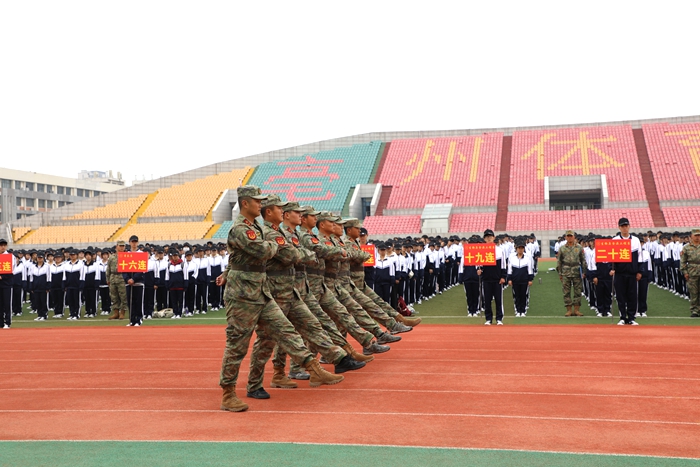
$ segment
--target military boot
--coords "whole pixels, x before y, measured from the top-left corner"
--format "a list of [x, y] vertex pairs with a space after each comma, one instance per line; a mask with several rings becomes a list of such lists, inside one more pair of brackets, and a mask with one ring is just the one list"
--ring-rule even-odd
[[422, 319], [419, 317], [414, 318], [406, 317], [400, 314], [399, 314], [395, 317], [396, 321], [397, 321], [405, 325], [410, 327], [414, 327], [421, 323]]
[[125, 318], [125, 311], [123, 310], [121, 310], [119, 311], [119, 315], [118, 319], [121, 320]]
[[324, 384], [329, 385], [336, 384], [343, 381], [344, 377], [340, 375], [336, 375], [332, 374], [321, 367], [318, 360], [312, 359], [305, 365], [305, 369], [310, 373], [310, 381], [309, 385], [312, 387], [316, 387]]
[[298, 387], [297, 383], [288, 378], [285, 374], [285, 367], [274, 367], [273, 372], [273, 376], [270, 385], [273, 388], [284, 388], [282, 389], [296, 388]]
[[572, 307], [570, 306], [566, 306], [567, 312], [565, 315], [566, 317], [570, 317], [573, 316]]
[[579, 317], [584, 316], [579, 310], [580, 310], [580, 305], [575, 305], [574, 307], [573, 316], [575, 316]]
[[112, 320], [119, 319], [119, 314], [120, 314], [119, 310], [114, 309], [110, 317], [107, 319]]
[[236, 412], [244, 411], [248, 409], [248, 405], [239, 399], [236, 395], [235, 386], [223, 386], [223, 396], [221, 404], [221, 410]]
[[355, 360], [362, 362], [369, 362], [375, 359], [372, 355], [364, 355], [359, 353], [349, 344], [348, 344], [343, 347], [343, 350], [345, 350], [347, 354], [352, 356]]

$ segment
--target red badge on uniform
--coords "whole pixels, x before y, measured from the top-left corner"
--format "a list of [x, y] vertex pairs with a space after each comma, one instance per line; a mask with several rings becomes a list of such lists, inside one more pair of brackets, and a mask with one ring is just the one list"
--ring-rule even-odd
[[328, 246], [333, 246], [333, 243], [331, 241], [327, 241], [324, 243]]
[[284, 245], [286, 243], [284, 238], [282, 237], [276, 237], [275, 239], [278, 245]]
[[359, 250], [359, 247], [355, 244], [353, 242], [352, 246], [354, 249]]
[[311, 238], [311, 242], [314, 244], [318, 244], [319, 242], [320, 241], [316, 238]]
[[251, 240], [255, 240], [257, 237], [255, 231], [251, 230], [247, 230], [246, 233], [247, 237]]
[[299, 240], [296, 237], [292, 237], [292, 243], [296, 246], [300, 245], [299, 244]]
[[341, 246], [345, 246], [344, 242], [343, 242], [339, 240], [338, 241], [340, 245]]

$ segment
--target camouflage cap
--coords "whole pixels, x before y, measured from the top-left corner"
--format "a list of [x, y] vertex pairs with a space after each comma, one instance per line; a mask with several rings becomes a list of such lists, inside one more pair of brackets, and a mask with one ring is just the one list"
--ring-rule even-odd
[[317, 216], [317, 221], [322, 221], [326, 220], [328, 221], [335, 222], [337, 217], [337, 216], [332, 213], [328, 211], [321, 211]]
[[277, 206], [282, 207], [287, 205], [287, 202], [283, 202], [279, 196], [275, 194], [271, 194], [266, 196], [268, 197], [262, 201], [262, 209], [273, 206]]
[[570, 236], [568, 235], [574, 236], [575, 234], [573, 230], [568, 230], [565, 232], [565, 236]]
[[700, 235], [700, 229], [692, 229], [691, 233], [693, 236], [696, 235]]
[[302, 206], [302, 207], [304, 210], [304, 215], [310, 215], [317, 216], [322, 212], [314, 210], [313, 206], [308, 205], [306, 206]]
[[125, 246], [126, 244], [127, 243], [123, 240], [120, 240], [116, 242], [116, 245], [119, 246]]
[[305, 207], [301, 207], [298, 202], [288, 202], [283, 208], [284, 213], [285, 212], [294, 211], [305, 213], [306, 209]]
[[343, 220], [341, 216], [336, 216], [333, 220], [336, 224], [345, 225], [347, 221], [348, 220]]
[[246, 186], [241, 186], [237, 188], [237, 195], [239, 199], [247, 197], [247, 198], [251, 198], [259, 200], [263, 200], [267, 198], [267, 195], [263, 195], [260, 188], [256, 186], [252, 185], [244, 185]]
[[359, 219], [355, 218], [347, 218], [349, 219], [345, 219], [345, 227], [355, 227], [360, 228], [362, 227], [362, 223]]

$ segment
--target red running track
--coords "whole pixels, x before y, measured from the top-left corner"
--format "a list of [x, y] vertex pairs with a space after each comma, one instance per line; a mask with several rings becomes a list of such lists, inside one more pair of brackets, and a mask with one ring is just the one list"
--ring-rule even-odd
[[[273, 398], [266, 401], [245, 399], [251, 407], [245, 414], [219, 411], [221, 391], [217, 384], [225, 334], [222, 326], [44, 329], [17, 329], [0, 334], [0, 440], [178, 440], [299, 442], [485, 448], [700, 457], [700, 362], [697, 358], [698, 331], [691, 327], [654, 327], [566, 326], [490, 327], [421, 325], [360, 371], [348, 373], [340, 385], [310, 389], [305, 381], [295, 390], [268, 389]], [[248, 360], [244, 361], [238, 396], [244, 396]]]

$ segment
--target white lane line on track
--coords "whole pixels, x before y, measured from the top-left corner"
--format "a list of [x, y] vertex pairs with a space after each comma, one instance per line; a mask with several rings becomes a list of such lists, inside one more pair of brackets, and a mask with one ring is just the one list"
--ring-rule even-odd
[[[248, 414], [302, 415], [314, 415], [345, 416], [349, 415], [360, 416], [393, 416], [426, 417], [467, 418], [483, 418], [527, 420], [572, 421], [608, 423], [653, 424], [689, 426], [700, 426], [700, 422], [692, 422], [656, 420], [613, 419], [601, 418], [567, 417], [530, 416], [486, 414], [448, 413], [441, 414], [408, 412], [372, 412], [320, 411], [294, 411], [254, 410]], [[215, 413], [224, 414], [226, 411], [210, 409], [58, 409], [32, 410], [15, 409], [11, 410], [0, 410], [0, 413], [39, 413], [43, 414], [52, 413]]]
[[[455, 376], [473, 376], [496, 377], [511, 377], [520, 378], [524, 377], [541, 378], [574, 378], [619, 379], [649, 380], [690, 381], [700, 381], [700, 378], [671, 377], [657, 376], [635, 376], [613, 375], [580, 375], [574, 374], [570, 375], [552, 374], [519, 374], [497, 373], [468, 373], [424, 372], [403, 372], [402, 370], [401, 375]], [[0, 372], [0, 375], [44, 375], [73, 374], [143, 374], [200, 373], [219, 374], [215, 368], [214, 370], [135, 370], [131, 371], [127, 370], [93, 371], [63, 371], [59, 372], [53, 371], [50, 374], [44, 371], [28, 372]], [[368, 374], [373, 375], [377, 374], [386, 375], [390, 373], [368, 370], [364, 370], [354, 374], [359, 375]], [[242, 369], [239, 374], [243, 375], [247, 374], [247, 371]], [[266, 373], [270, 373], [269, 369]]]
[[[338, 388], [323, 392], [328, 393], [339, 391], [344, 392], [384, 392], [407, 393], [433, 393], [489, 395], [493, 394], [506, 395], [522, 395], [570, 397], [570, 396], [583, 397], [616, 398], [628, 398], [674, 400], [700, 400], [700, 396], [665, 396], [643, 395], [617, 394], [575, 393], [542, 392], [526, 391], [492, 391], [411, 389], [360, 388]], [[49, 388], [0, 388], [0, 391], [16, 391], [20, 392], [31, 391], [39, 392], [44, 391], [48, 392], [57, 391], [117, 391], [121, 390], [134, 391], [221, 391], [221, 387], [101, 387], [92, 387], [60, 388], [53, 387]], [[294, 392], [310, 391], [319, 393], [317, 388], [295, 388]], [[282, 389], [268, 388], [274, 392], [281, 391], [287, 393], [289, 389]]]
[[326, 443], [278, 441], [228, 441], [200, 440], [176, 440], [172, 439], [164, 440], [114, 440], [108, 439], [94, 440], [29, 439], [23, 440], [17, 439], [15, 440], [0, 440], [0, 443], [39, 443], [46, 442], [79, 443], [174, 443], [243, 444], [278, 444], [324, 446], [357, 447], [383, 448], [424, 449], [446, 450], [511, 452], [528, 453], [559, 454], [585, 456], [637, 457], [643, 458], [676, 459], [697, 460], [697, 458], [672, 456], [665, 456], [627, 453], [601, 453], [581, 451], [556, 451], [534, 450], [499, 448], [459, 447], [446, 446], [402, 445], [343, 443]]

